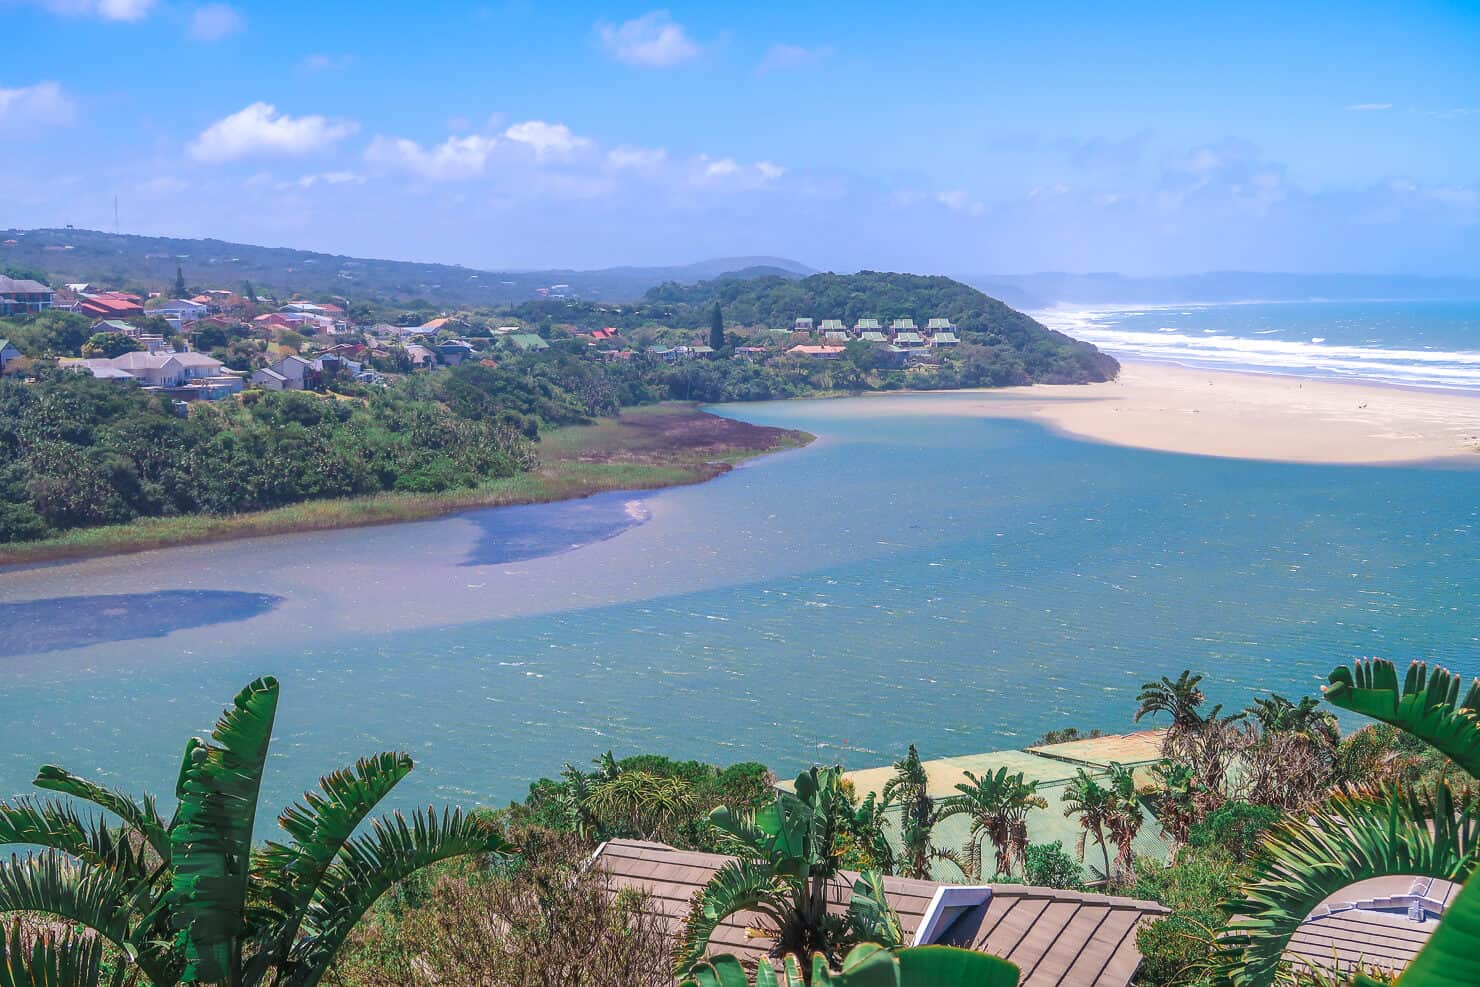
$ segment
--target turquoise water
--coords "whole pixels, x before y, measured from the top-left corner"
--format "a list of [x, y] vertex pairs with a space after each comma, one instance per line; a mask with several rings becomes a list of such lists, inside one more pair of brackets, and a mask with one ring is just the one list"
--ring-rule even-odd
[[[891, 761], [912, 741], [926, 758], [1023, 745], [1053, 726], [1125, 728], [1141, 682], [1188, 667], [1206, 670], [1214, 697], [1242, 705], [1255, 690], [1313, 693], [1333, 665], [1364, 655], [1431, 659], [1480, 674], [1480, 471], [1277, 465], [1157, 453], [1071, 441], [1028, 423], [965, 417], [959, 394], [734, 406], [723, 413], [819, 434], [813, 447], [768, 458], [701, 486], [520, 510], [525, 529], [504, 556], [496, 550], [503, 519], [474, 515], [408, 525], [267, 539], [0, 574], [0, 602], [15, 604], [95, 594], [206, 591], [274, 597], [221, 615], [219, 621], [139, 638], [128, 621], [114, 621], [116, 641], [0, 657], [0, 796], [24, 791], [37, 764], [51, 760], [124, 786], [169, 793], [184, 738], [205, 729], [234, 691], [256, 674], [275, 673], [285, 685], [265, 799], [279, 805], [326, 771], [379, 748], [402, 747], [419, 761], [395, 802], [504, 803], [536, 778], [609, 749], [721, 760], [760, 759], [784, 774], [818, 759], [862, 767]], [[81, 602], [43, 604], [37, 612], [107, 636], [110, 615]]]
[[1480, 392], [1480, 301], [1333, 302], [1306, 302], [1063, 309], [1038, 314], [1042, 321], [1124, 358], [1167, 362], [1212, 369], [1235, 369]]

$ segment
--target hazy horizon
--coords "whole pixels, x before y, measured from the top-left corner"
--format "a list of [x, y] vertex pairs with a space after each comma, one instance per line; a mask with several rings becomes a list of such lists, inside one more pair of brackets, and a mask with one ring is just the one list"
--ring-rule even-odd
[[704, 5], [634, 6], [428, 3], [406, 8], [104, 0], [1, 0], [12, 40], [0, 79], [0, 114], [10, 153], [0, 184], [0, 225], [92, 227], [125, 232], [216, 239], [500, 270], [661, 266], [717, 257], [775, 254], [824, 270], [874, 269], [987, 274], [1106, 272], [1152, 276], [1231, 272], [1468, 275], [1480, 245], [1480, 10], [1443, 5], [1382, 10], [1252, 4], [1233, 10], [1171, 10], [1145, 3], [1109, 10], [1082, 3], [1009, 12], [961, 4], [812, 10], [760, 5], [740, 16]]

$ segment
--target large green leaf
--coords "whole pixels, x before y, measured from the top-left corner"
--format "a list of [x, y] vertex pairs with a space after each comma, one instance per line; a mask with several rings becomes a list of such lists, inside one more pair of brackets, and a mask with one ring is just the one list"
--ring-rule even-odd
[[[993, 956], [971, 950], [942, 946], [913, 947], [892, 951], [875, 944], [861, 944], [849, 953], [838, 972], [829, 971], [821, 956], [813, 956], [811, 987], [1017, 987], [1021, 972], [1014, 964]], [[697, 967], [680, 987], [750, 987], [744, 969], [735, 957], [726, 955], [713, 958]], [[766, 961], [758, 966], [755, 987], [801, 987], [804, 983], [800, 966], [794, 957], [787, 957], [779, 981], [773, 967]]]
[[240, 947], [258, 795], [278, 701], [279, 688], [276, 680], [269, 677], [256, 680], [243, 690], [215, 726], [211, 745], [195, 740], [188, 745], [177, 788], [180, 806], [169, 837], [174, 871], [170, 903], [176, 930], [181, 934], [187, 965], [184, 975], [186, 982], [226, 982], [234, 985], [239, 979]]
[[779, 893], [776, 875], [770, 866], [762, 862], [742, 859], [728, 861], [718, 869], [703, 890], [696, 905], [689, 915], [675, 962], [677, 973], [683, 975], [693, 968], [703, 956], [714, 930], [729, 916], [744, 911], [751, 911], [764, 915], [779, 927], [785, 921], [783, 896]]
[[878, 943], [888, 948], [896, 948], [905, 945], [904, 933], [899, 917], [887, 900], [881, 876], [873, 870], [863, 870], [853, 885], [848, 914], [850, 931], [858, 941]]
[[159, 815], [153, 798], [146, 795], [142, 801], [137, 801], [119, 792], [87, 781], [56, 766], [47, 765], [42, 767], [33, 783], [40, 788], [65, 794], [91, 802], [115, 814], [144, 837], [162, 860], [170, 860], [170, 846], [167, 828]]
[[1265, 837], [1242, 898], [1229, 902], [1229, 932], [1221, 939], [1218, 961], [1224, 976], [1239, 987], [1266, 987], [1273, 982], [1280, 959], [1293, 932], [1322, 901], [1357, 881], [1383, 876], [1410, 875], [1464, 881], [1476, 867], [1479, 827], [1472, 802], [1457, 806], [1447, 786], [1440, 785], [1433, 800], [1413, 792], [1393, 788], [1370, 794], [1334, 796], [1307, 819], [1288, 819]]
[[1400, 691], [1396, 667], [1391, 661], [1374, 659], [1356, 662], [1351, 668], [1339, 667], [1331, 672], [1324, 696], [1335, 705], [1393, 725], [1423, 739], [1448, 756], [1473, 777], [1480, 779], [1480, 679], [1474, 679], [1462, 694], [1463, 679], [1438, 666], [1430, 670], [1424, 662], [1410, 664]]
[[304, 924], [305, 935], [295, 946], [290, 956], [290, 974], [281, 981], [287, 987], [313, 987], [322, 978], [347, 935], [373, 903], [393, 885], [432, 864], [459, 856], [512, 851], [492, 822], [454, 810], [438, 814], [430, 808], [424, 813], [415, 813], [411, 824], [401, 815], [374, 820], [371, 833], [348, 840], [324, 876], [315, 893]]
[[[18, 919], [11, 927], [10, 936], [0, 935], [0, 987], [100, 987], [103, 983], [103, 939], [72, 933], [59, 937], [49, 934], [36, 937], [29, 945], [23, 940]], [[115, 985], [122, 985], [126, 967], [120, 966], [111, 981]]]

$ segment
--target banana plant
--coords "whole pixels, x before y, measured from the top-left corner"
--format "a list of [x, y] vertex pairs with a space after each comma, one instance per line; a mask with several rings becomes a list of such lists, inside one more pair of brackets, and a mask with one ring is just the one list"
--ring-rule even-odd
[[[809, 982], [813, 987], [1016, 987], [1021, 976], [1018, 967], [1005, 960], [975, 951], [943, 946], [921, 946], [892, 951], [877, 944], [860, 944], [850, 952], [837, 972], [832, 971], [825, 956], [813, 954], [809, 981], [803, 975], [803, 964], [794, 954], [785, 957], [780, 975], [768, 961], [758, 964], [753, 987], [802, 987]], [[729, 954], [711, 959], [697, 967], [679, 987], [751, 987], [752, 983], [739, 960]]]
[[838, 959], [841, 948], [862, 938], [895, 944], [902, 940], [897, 920], [880, 891], [881, 877], [867, 870], [859, 876], [846, 917], [828, 910], [828, 891], [840, 872], [849, 800], [839, 784], [840, 767], [814, 767], [797, 776], [793, 792], [778, 792], [771, 803], [759, 809], [736, 812], [721, 806], [712, 812], [709, 819], [724, 835], [736, 858], [723, 864], [700, 894], [687, 920], [676, 961], [676, 972], [683, 977], [699, 963], [716, 928], [730, 916], [747, 911], [760, 915], [768, 925], [758, 933], [773, 940], [775, 955], [821, 953], [828, 962]]
[[413, 767], [405, 754], [382, 753], [320, 779], [320, 788], [283, 812], [278, 821], [289, 840], [252, 846], [259, 793], [279, 697], [278, 681], [267, 676], [248, 684], [218, 721], [209, 741], [194, 738], [187, 744], [176, 789], [178, 808], [167, 823], [151, 797], [135, 800], [49, 765], [40, 769], [35, 785], [96, 805], [120, 820], [112, 826], [101, 816], [83, 816], [67, 801], [23, 798], [0, 804], [0, 844], [41, 846], [41, 852], [0, 864], [0, 911], [40, 912], [88, 929], [107, 942], [152, 985], [217, 984], [227, 987], [315, 987], [355, 924], [387, 889], [429, 864], [461, 855], [510, 852], [493, 824], [455, 809], [378, 818], [356, 836], [371, 811]]
[[[1465, 883], [1480, 860], [1480, 807], [1471, 797], [1459, 798], [1442, 783], [1430, 795], [1390, 785], [1368, 792], [1334, 795], [1306, 818], [1288, 820], [1265, 837], [1251, 882], [1228, 907], [1232, 917], [1217, 960], [1222, 975], [1239, 987], [1265, 987], [1275, 981], [1281, 957], [1294, 931], [1323, 899], [1360, 880], [1384, 876], [1427, 876]], [[1324, 696], [1336, 706], [1389, 723], [1431, 744], [1473, 777], [1480, 778], [1480, 679], [1465, 688], [1461, 679], [1446, 670], [1413, 662], [1402, 680], [1392, 662], [1371, 659], [1332, 671]], [[1470, 882], [1451, 906], [1427, 947], [1398, 982], [1405, 986], [1480, 982], [1476, 977], [1449, 979], [1447, 963], [1474, 973], [1480, 963], [1480, 884]]]

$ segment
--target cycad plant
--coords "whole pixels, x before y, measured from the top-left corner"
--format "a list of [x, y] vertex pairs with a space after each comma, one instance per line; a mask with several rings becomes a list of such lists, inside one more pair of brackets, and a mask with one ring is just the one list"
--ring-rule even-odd
[[730, 916], [744, 912], [755, 912], [767, 923], [755, 934], [772, 940], [772, 956], [821, 954], [828, 964], [840, 961], [844, 947], [864, 940], [892, 947], [903, 945], [898, 920], [883, 898], [880, 876], [865, 870], [856, 881], [846, 917], [828, 911], [828, 892], [841, 870], [842, 840], [850, 806], [839, 783], [840, 767], [814, 767], [796, 777], [793, 792], [778, 792], [771, 803], [759, 809], [735, 811], [722, 806], [711, 812], [710, 821], [725, 834], [736, 859], [724, 863], [698, 897], [689, 916], [675, 963], [680, 976], [688, 974], [703, 957], [714, 930]]
[[462, 855], [505, 852], [509, 849], [493, 824], [455, 809], [377, 818], [366, 833], [354, 835], [374, 807], [413, 767], [406, 754], [383, 753], [322, 778], [320, 787], [278, 817], [289, 841], [252, 845], [260, 786], [279, 697], [279, 684], [269, 676], [250, 683], [218, 721], [209, 742], [193, 738], [187, 745], [177, 784], [178, 809], [167, 822], [150, 796], [136, 800], [47, 765], [40, 770], [35, 785], [97, 805], [119, 821], [83, 814], [62, 800], [23, 798], [0, 805], [0, 844], [41, 846], [42, 851], [0, 865], [0, 911], [36, 912], [88, 930], [117, 949], [134, 983], [139, 978], [157, 987], [181, 983], [218, 984], [227, 987], [311, 987], [320, 981], [346, 937], [364, 913], [390, 886], [432, 863]]
[[[1391, 785], [1329, 797], [1315, 812], [1290, 818], [1267, 836], [1255, 861], [1253, 880], [1229, 907], [1232, 916], [1217, 959], [1224, 976], [1234, 984], [1260, 987], [1273, 983], [1290, 936], [1323, 899], [1358, 881], [1381, 876], [1425, 876], [1465, 882], [1480, 858], [1480, 824], [1472, 798], [1457, 798], [1443, 782], [1430, 793]], [[1332, 671], [1325, 697], [1335, 705], [1398, 727], [1438, 749], [1472, 777], [1480, 778], [1480, 679], [1462, 691], [1461, 679], [1443, 669], [1412, 663], [1401, 685], [1394, 664], [1375, 659]], [[1426, 948], [1397, 982], [1405, 987], [1480, 983], [1480, 883], [1471, 881], [1454, 900]]]
[[1028, 842], [1026, 817], [1032, 808], [1047, 808], [1047, 801], [1037, 793], [1038, 783], [1026, 781], [1023, 772], [1011, 773], [1004, 767], [980, 777], [969, 771], [964, 772], [969, 782], [955, 785], [958, 793], [943, 800], [938, 819], [944, 819], [959, 815], [966, 815], [970, 823], [970, 835], [963, 849], [961, 867], [969, 879], [983, 879], [983, 839], [990, 840], [995, 849], [995, 874], [1010, 875], [1015, 864], [1021, 868], [1024, 863]]

